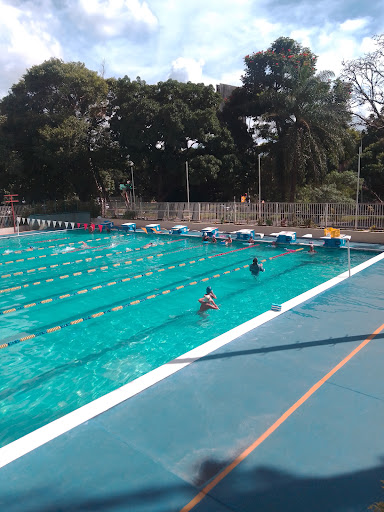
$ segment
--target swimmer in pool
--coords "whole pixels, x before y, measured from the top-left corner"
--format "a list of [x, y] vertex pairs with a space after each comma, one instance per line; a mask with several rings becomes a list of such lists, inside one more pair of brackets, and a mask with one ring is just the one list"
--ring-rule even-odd
[[217, 298], [213, 291], [211, 287], [207, 287], [206, 292], [202, 298], [198, 300], [200, 304], [200, 308], [199, 312], [204, 312], [208, 310], [209, 309], [214, 309], [219, 310], [219, 308], [213, 300]]
[[309, 250], [308, 252], [312, 254], [316, 253], [316, 252], [314, 248], [313, 242], [310, 242], [309, 246]]
[[217, 243], [217, 240], [214, 234], [212, 236], [212, 243]]
[[227, 245], [231, 245], [232, 243], [232, 239], [230, 235], [229, 234], [226, 240], [225, 239], [225, 244]]
[[253, 260], [253, 261], [249, 268], [252, 274], [256, 276], [260, 273], [258, 272], [264, 272], [265, 270], [263, 267], [262, 263], [258, 263], [258, 259], [255, 257]]
[[81, 242], [83, 245], [82, 249], [83, 247], [83, 249], [87, 249], [91, 247], [85, 242], [83, 241]]
[[209, 238], [206, 232], [204, 232], [202, 239], [203, 242], [205, 242], [209, 241]]
[[147, 244], [142, 247], [144, 249], [146, 249], [150, 247], [155, 245], [155, 244], [151, 242]]

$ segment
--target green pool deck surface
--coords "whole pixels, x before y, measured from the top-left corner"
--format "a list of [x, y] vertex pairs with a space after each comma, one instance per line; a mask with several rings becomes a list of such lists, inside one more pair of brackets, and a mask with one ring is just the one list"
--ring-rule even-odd
[[[0, 510], [8, 512], [100, 511], [117, 512], [173, 512], [191, 510], [200, 512], [364, 512], [374, 502], [384, 498], [380, 483], [384, 478], [384, 330], [379, 333], [326, 381], [241, 462], [217, 484], [215, 478], [331, 370], [384, 323], [384, 261], [382, 260], [350, 278], [240, 337], [133, 397], [1, 468], [0, 473]], [[195, 506], [186, 507], [205, 486], [213, 482], [213, 486]]]

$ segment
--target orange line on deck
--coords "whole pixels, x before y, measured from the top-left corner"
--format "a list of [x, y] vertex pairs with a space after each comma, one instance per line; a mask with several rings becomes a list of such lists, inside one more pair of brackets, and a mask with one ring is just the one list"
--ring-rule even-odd
[[270, 427], [257, 439], [247, 448], [230, 464], [225, 468], [206, 486], [186, 505], [182, 508], [180, 512], [189, 512], [222, 480], [261, 444], [303, 404], [328, 380], [341, 368], [348, 362], [361, 350], [376, 336], [384, 329], [384, 324], [377, 329], [357, 347], [322, 378], [315, 384], [294, 404]]

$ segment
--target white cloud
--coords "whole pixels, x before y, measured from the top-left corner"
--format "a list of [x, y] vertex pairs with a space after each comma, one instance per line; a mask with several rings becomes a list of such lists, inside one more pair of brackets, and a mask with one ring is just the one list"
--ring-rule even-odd
[[138, 0], [79, 0], [74, 3], [79, 5], [74, 10], [74, 22], [84, 29], [87, 25], [92, 27], [91, 33], [95, 32], [104, 37], [111, 37], [122, 36], [129, 39], [132, 36], [136, 37], [141, 34], [150, 32], [156, 29], [158, 22], [156, 17], [151, 10], [147, 2]]
[[368, 19], [366, 18], [359, 18], [357, 19], [348, 19], [344, 22], [340, 24], [340, 30], [346, 32], [354, 32], [365, 27], [368, 23]]
[[6, 94], [10, 86], [18, 81], [28, 68], [52, 57], [62, 57], [62, 51], [60, 43], [49, 33], [48, 28], [49, 16], [38, 16], [34, 17], [31, 11], [13, 7], [0, 0], [0, 32], [2, 35], [0, 42], [0, 66], [2, 70], [0, 77], [0, 97]]
[[197, 0], [192, 4], [186, 4], [178, 0], [0, 0], [0, 62], [2, 73], [0, 80], [0, 94], [5, 92], [31, 66], [53, 56], [61, 57], [67, 61], [76, 60], [84, 62], [88, 68], [99, 70], [102, 62], [106, 63], [106, 76], [138, 76], [151, 83], [170, 77], [193, 82], [241, 84], [240, 77], [244, 71], [244, 55], [267, 48], [280, 36], [291, 36], [319, 56], [318, 69], [330, 69], [339, 74], [342, 60], [354, 59], [373, 49], [371, 34], [384, 32], [384, 19], [380, 10], [370, 3], [365, 6], [363, 18], [357, 9], [347, 9], [333, 0], [318, 0], [315, 18], [310, 0]]
[[201, 59], [197, 61], [196, 59], [180, 57], [172, 62], [171, 70], [168, 77], [177, 80], [181, 82], [186, 82], [190, 81], [196, 83], [202, 83], [204, 60]]

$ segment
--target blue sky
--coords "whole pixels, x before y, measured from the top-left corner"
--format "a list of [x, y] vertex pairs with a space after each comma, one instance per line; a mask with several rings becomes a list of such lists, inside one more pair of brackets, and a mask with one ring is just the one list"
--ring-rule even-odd
[[28, 68], [53, 56], [68, 61], [81, 61], [90, 69], [104, 73], [104, 77], [128, 75], [132, 80], [138, 76], [150, 83], [173, 78], [183, 81], [203, 82], [207, 84], [227, 83], [240, 86], [240, 78], [244, 68], [244, 55], [265, 49], [279, 36], [288, 36], [311, 48], [318, 56], [318, 70], [329, 69], [339, 74], [342, 60], [353, 59], [372, 49], [372, 36], [384, 32], [384, 0], [365, 1], [355, 0], [195, 0], [187, 3], [179, 0], [0, 0], [0, 97], [5, 95], [13, 83], [17, 82]]

